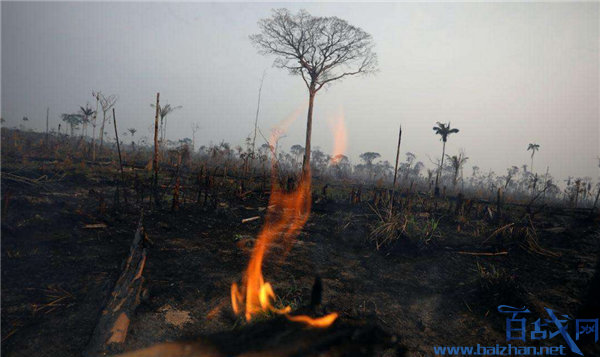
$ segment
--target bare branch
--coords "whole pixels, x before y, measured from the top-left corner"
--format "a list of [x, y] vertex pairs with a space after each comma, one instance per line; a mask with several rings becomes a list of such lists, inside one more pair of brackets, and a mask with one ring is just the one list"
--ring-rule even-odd
[[258, 24], [262, 32], [249, 37], [262, 55], [275, 55], [274, 67], [287, 69], [291, 75], [300, 75], [309, 89], [315, 92], [327, 84], [345, 77], [373, 73], [377, 71], [377, 55], [373, 52], [374, 44], [371, 36], [360, 28], [350, 25], [347, 21], [334, 17], [315, 17], [302, 10], [295, 14], [290, 13], [288, 9], [276, 9], [270, 18], [260, 20]]

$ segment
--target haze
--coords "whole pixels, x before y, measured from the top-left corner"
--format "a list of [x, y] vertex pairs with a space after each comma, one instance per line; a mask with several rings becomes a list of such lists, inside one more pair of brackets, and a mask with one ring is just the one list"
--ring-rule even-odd
[[294, 144], [304, 144], [307, 91], [301, 79], [271, 66], [274, 58], [259, 55], [247, 37], [258, 32], [257, 20], [269, 16], [272, 8], [286, 7], [295, 12], [302, 8], [317, 16], [338, 16], [372, 34], [377, 46], [380, 72], [373, 76], [346, 79], [317, 94], [312, 145], [330, 153], [334, 150], [330, 120], [343, 110], [348, 134], [346, 154], [355, 164], [363, 151], [381, 152], [383, 160], [394, 161], [398, 124], [403, 126], [402, 159], [409, 150], [430, 168], [434, 159], [441, 156], [441, 143], [431, 129], [437, 121], [450, 122], [461, 131], [448, 140], [447, 154], [454, 155], [463, 147], [470, 159], [466, 166], [478, 165], [484, 173], [491, 169], [502, 176], [510, 165], [530, 164], [528, 144], [536, 141], [541, 147], [535, 158], [535, 171], [542, 173], [549, 167], [551, 173], [562, 181], [568, 176], [598, 178], [599, 130], [599, 3], [452, 3], [306, 4], [118, 3], [29, 3], [1, 2], [2, 63], [1, 110], [7, 126], [18, 126], [25, 115], [30, 121], [25, 126], [45, 130], [46, 107], [50, 107], [50, 126], [57, 128], [62, 113], [73, 113], [88, 102], [93, 105], [92, 91], [120, 95], [116, 108], [121, 133], [131, 126], [139, 130], [135, 137], [151, 136], [148, 130], [154, 119], [152, 104], [158, 91], [162, 102], [184, 107], [169, 117], [169, 140], [191, 137], [191, 123], [200, 123], [196, 147], [224, 140], [236, 146], [253, 130], [260, 79], [265, 68], [267, 72], [263, 88], [259, 125], [264, 133], [299, 109], [300, 114], [281, 143], [286, 150]]

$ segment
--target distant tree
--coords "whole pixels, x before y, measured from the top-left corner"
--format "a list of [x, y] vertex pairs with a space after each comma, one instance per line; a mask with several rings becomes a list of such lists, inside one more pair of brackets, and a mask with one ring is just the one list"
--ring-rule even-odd
[[84, 107], [80, 107], [80, 112], [83, 117], [82, 122], [83, 122], [83, 126], [82, 135], [87, 135], [87, 126], [90, 121], [89, 117], [96, 113], [95, 112], [89, 105], [89, 103]]
[[364, 165], [370, 166], [372, 165], [374, 160], [381, 157], [382, 156], [378, 153], [376, 152], [366, 152], [362, 154], [358, 157], [366, 164]]
[[412, 176], [415, 178], [419, 178], [421, 172], [425, 166], [424, 165], [421, 161], [418, 161], [413, 167], [412, 172]]
[[192, 139], [188, 138], [184, 138], [184, 139], [179, 140], [180, 145], [182, 145], [191, 146], [192, 144]]
[[192, 152], [194, 152], [195, 148], [195, 135], [197, 131], [201, 128], [198, 123], [193, 123], [191, 124], [192, 136]]
[[134, 136], [137, 131], [137, 129], [133, 128], [129, 128], [127, 129], [131, 134], [133, 138]]
[[540, 147], [541, 146], [535, 143], [530, 143], [528, 146], [527, 152], [528, 151], [532, 150], [531, 159], [531, 164], [530, 169], [533, 173], [533, 161], [535, 152], [539, 150]]
[[375, 152], [366, 152], [358, 156], [365, 164], [365, 166], [369, 173], [369, 177], [373, 176], [372, 175], [373, 169], [373, 161], [382, 156], [379, 153]]
[[450, 135], [454, 133], [458, 133], [460, 129], [452, 128], [451, 129], [450, 122], [446, 124], [437, 122], [437, 126], [433, 127], [433, 129], [436, 135], [440, 135], [443, 142], [443, 149], [441, 163], [438, 169], [438, 172], [436, 176], [435, 185], [436, 195], [439, 194], [439, 187], [438, 185], [441, 168], [443, 167], [444, 158], [445, 154], [445, 148], [447, 140]]
[[300, 146], [302, 145], [295, 144], [297, 145], [293, 145], [290, 149], [290, 151], [295, 157], [295, 164], [294, 166], [300, 162], [300, 159], [304, 153], [304, 147]]
[[69, 125], [71, 133], [70, 135], [73, 136], [74, 134], [74, 129], [76, 128], [82, 123], [83, 119], [83, 115], [79, 114], [62, 114], [61, 117], [62, 121], [63, 121]]
[[[311, 152], [312, 158], [311, 163], [311, 167], [315, 173], [319, 174], [326, 170], [327, 166], [329, 163], [328, 155], [327, 155], [317, 147]], [[298, 157], [302, 157], [305, 149], [300, 146], [300, 149], [297, 150], [298, 152], [294, 161], [295, 166], [299, 165], [300, 161], [299, 162]]]
[[297, 75], [301, 76], [309, 92], [309, 101], [305, 150], [303, 165], [303, 176], [308, 175], [310, 168], [311, 140], [314, 99], [319, 90], [330, 83], [348, 76], [367, 74], [376, 72], [377, 58], [373, 51], [374, 43], [371, 36], [360, 28], [350, 25], [347, 21], [334, 17], [314, 17], [302, 9], [295, 15], [286, 9], [273, 10], [272, 17], [260, 20], [258, 24], [262, 32], [249, 37], [262, 55], [276, 55], [274, 65], [280, 68], [287, 69], [291, 75]]
[[397, 171], [402, 172], [402, 176], [404, 181], [406, 181], [411, 173], [412, 171], [412, 166], [414, 162], [416, 159], [416, 155], [410, 152], [406, 152], [406, 163], [400, 165], [400, 167]]
[[269, 157], [270, 154], [271, 156], [274, 152], [275, 148], [267, 143], [263, 143], [259, 148], [258, 151], [259, 157], [259, 161], [264, 165], [267, 161]]
[[29, 121], [28, 117], [25, 116], [21, 119], [25, 122], [28, 122]]
[[376, 176], [378, 176], [385, 179], [386, 178], [391, 175], [392, 171], [393, 172], [394, 168], [390, 163], [389, 161], [385, 160], [386, 161], [381, 161], [374, 165], [372, 165], [372, 168]]
[[512, 167], [507, 169], [507, 174], [504, 178], [505, 183], [504, 188], [505, 189], [507, 189], [512, 180], [517, 173], [518, 173], [519, 169], [517, 166], [512, 166]]
[[349, 161], [348, 157], [342, 154], [337, 154], [339, 155], [335, 155], [332, 159], [332, 164], [349, 163]]
[[452, 171], [453, 183], [453, 187], [456, 188], [460, 171], [461, 171], [464, 164], [468, 161], [468, 157], [465, 156], [464, 152], [460, 152], [458, 156], [455, 155], [453, 156], [446, 155], [449, 160], [450, 160], [450, 164]]

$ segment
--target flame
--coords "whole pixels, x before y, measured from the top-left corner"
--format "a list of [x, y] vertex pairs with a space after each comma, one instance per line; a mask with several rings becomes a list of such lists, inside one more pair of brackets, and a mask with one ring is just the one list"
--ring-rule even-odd
[[324, 328], [329, 326], [339, 317], [338, 313], [331, 313], [331, 314], [318, 318], [311, 318], [305, 315], [293, 316], [286, 316], [291, 321], [297, 322], [301, 322], [313, 327]]
[[294, 316], [290, 315], [291, 310], [289, 306], [278, 309], [273, 305], [276, 295], [270, 283], [265, 281], [262, 271], [262, 265], [266, 254], [273, 244], [280, 241], [285, 245], [291, 245], [307, 221], [310, 213], [311, 203], [311, 183], [310, 174], [302, 178], [297, 188], [291, 192], [287, 192], [278, 187], [273, 170], [272, 188], [265, 224], [258, 237], [251, 255], [250, 261], [244, 275], [241, 287], [234, 282], [231, 287], [231, 296], [232, 308], [237, 315], [244, 314], [246, 320], [250, 321], [258, 315], [267, 312], [284, 315], [291, 321], [303, 323], [312, 327], [323, 328], [330, 326], [338, 317], [337, 312], [320, 318], [313, 318], [304, 315]]
[[342, 108], [340, 108], [339, 113], [335, 116], [329, 121], [330, 128], [333, 134], [334, 144], [332, 154], [333, 160], [335, 163], [337, 155], [342, 155], [346, 152], [347, 146], [347, 129], [345, 123], [344, 117], [344, 113]]

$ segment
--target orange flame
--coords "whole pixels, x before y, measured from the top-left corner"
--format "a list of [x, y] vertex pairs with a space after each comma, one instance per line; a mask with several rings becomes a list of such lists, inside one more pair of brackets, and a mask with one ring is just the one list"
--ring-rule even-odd
[[247, 321], [251, 321], [256, 315], [266, 312], [270, 312], [284, 315], [291, 321], [303, 323], [313, 327], [322, 328], [330, 326], [338, 317], [337, 312], [320, 318], [313, 318], [304, 315], [296, 316], [289, 315], [291, 309], [288, 305], [280, 310], [273, 305], [276, 296], [270, 283], [265, 282], [262, 272], [262, 266], [266, 253], [276, 241], [281, 240], [289, 245], [299, 234], [309, 217], [311, 205], [311, 183], [310, 174], [302, 178], [297, 188], [291, 192], [287, 192], [277, 187], [276, 180], [273, 171], [272, 188], [265, 224], [256, 241], [249, 264], [243, 278], [241, 287], [234, 282], [231, 287], [231, 297], [233, 310], [238, 315], [243, 313]]
[[329, 124], [332, 131], [333, 132], [334, 146], [332, 153], [332, 155], [334, 162], [338, 159], [335, 158], [345, 153], [347, 148], [347, 129], [345, 123], [344, 117], [344, 113], [341, 107], [339, 113], [330, 120]]

